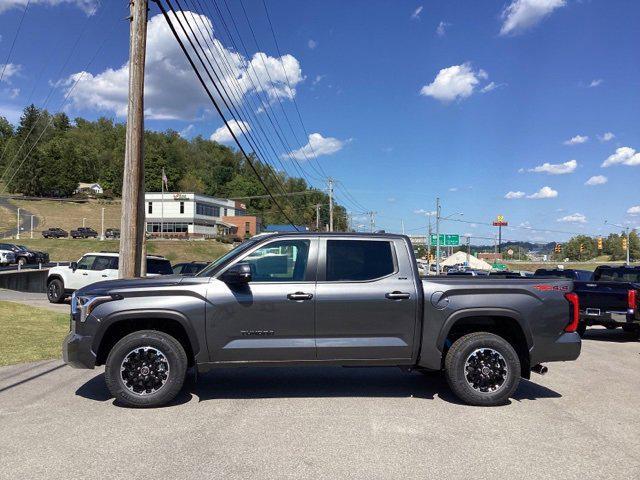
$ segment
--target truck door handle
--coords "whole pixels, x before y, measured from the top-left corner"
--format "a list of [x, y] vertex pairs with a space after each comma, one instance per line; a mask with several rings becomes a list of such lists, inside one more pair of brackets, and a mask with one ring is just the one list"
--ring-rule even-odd
[[398, 291], [393, 291], [395, 292], [386, 293], [385, 296], [388, 299], [394, 300], [409, 299], [411, 294]]
[[313, 295], [311, 294], [306, 293], [302, 292], [294, 292], [296, 293], [291, 293], [286, 296], [290, 300], [298, 301], [303, 300], [307, 300], [312, 299]]

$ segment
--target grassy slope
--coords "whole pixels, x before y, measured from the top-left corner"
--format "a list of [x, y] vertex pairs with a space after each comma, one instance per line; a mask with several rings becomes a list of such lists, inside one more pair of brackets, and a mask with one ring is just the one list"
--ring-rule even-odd
[[93, 201], [85, 203], [62, 202], [49, 200], [35, 201], [14, 199], [10, 201], [17, 206], [28, 211], [37, 216], [40, 223], [35, 230], [39, 238], [41, 231], [51, 227], [59, 227], [69, 231], [82, 225], [83, 218], [87, 219], [85, 225], [92, 227], [99, 232], [101, 227], [101, 209], [105, 207], [105, 228], [120, 228], [121, 203], [100, 203]]
[[[229, 250], [231, 246], [211, 240], [196, 241], [174, 240], [156, 240], [147, 242], [147, 250], [149, 254], [155, 254], [164, 256], [169, 259], [172, 263], [197, 260], [202, 261], [211, 261], [217, 258]], [[70, 261], [79, 259], [83, 254], [92, 251], [117, 251], [119, 247], [118, 241], [107, 240], [103, 241], [96, 240], [50, 239], [34, 238], [33, 240], [20, 238], [19, 243], [34, 249], [48, 252], [52, 261]]]
[[69, 322], [68, 315], [58, 313], [47, 310], [5, 301], [0, 301], [0, 366], [32, 361], [61, 357], [61, 348], [62, 342], [69, 329]]

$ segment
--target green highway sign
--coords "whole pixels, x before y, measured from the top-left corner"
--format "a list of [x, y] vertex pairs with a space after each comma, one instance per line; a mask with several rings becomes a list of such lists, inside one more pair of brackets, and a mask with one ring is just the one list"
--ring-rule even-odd
[[[460, 236], [457, 234], [440, 234], [440, 246], [460, 246]], [[437, 235], [431, 233], [431, 237], [430, 241], [432, 246], [437, 245]]]

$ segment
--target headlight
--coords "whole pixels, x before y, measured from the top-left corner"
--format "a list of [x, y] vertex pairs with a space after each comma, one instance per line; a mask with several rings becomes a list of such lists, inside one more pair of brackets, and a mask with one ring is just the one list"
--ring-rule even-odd
[[84, 322], [94, 309], [101, 304], [111, 301], [120, 299], [123, 297], [116, 295], [80, 295], [76, 296], [74, 292], [72, 297], [71, 310], [72, 314], [80, 312], [80, 322]]

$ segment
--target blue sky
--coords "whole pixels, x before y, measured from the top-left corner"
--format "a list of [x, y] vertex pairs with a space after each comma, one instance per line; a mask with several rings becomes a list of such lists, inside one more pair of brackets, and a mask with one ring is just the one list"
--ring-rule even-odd
[[[336, 194], [355, 213], [361, 209], [346, 198], [345, 189], [365, 208], [376, 211], [378, 227], [397, 232], [403, 219], [408, 232], [426, 225], [425, 213], [435, 209], [435, 196], [441, 196], [444, 215], [463, 211], [465, 223], [447, 222], [444, 231], [481, 237], [493, 235], [495, 229], [481, 224], [502, 213], [515, 229], [503, 232], [506, 238], [541, 241], [566, 239], [569, 235], [555, 231], [597, 234], [610, 232], [603, 220], [639, 226], [640, 132], [636, 124], [640, 103], [640, 60], [638, 56], [640, 5], [636, 1], [572, 0], [426, 1], [328, 1], [322, 2], [268, 1], [268, 6], [293, 91], [276, 78], [261, 93], [278, 114], [281, 102], [297, 130], [288, 139], [303, 169], [316, 176], [307, 159], [312, 150], [303, 146], [308, 140], [298, 123], [292, 99], [298, 103], [321, 167], [342, 183]], [[32, 0], [0, 87], [0, 113], [15, 121], [27, 100], [42, 105], [49, 91], [53, 92], [47, 108], [55, 111], [61, 104], [71, 116], [123, 118], [128, 46], [127, 2], [103, 2], [108, 8], [89, 0]], [[211, 136], [221, 125], [188, 69], [155, 6], [150, 11], [147, 98], [147, 128], [181, 130], [185, 136]], [[244, 0], [260, 49], [254, 44], [237, 2], [229, 2], [256, 68], [266, 64], [275, 78], [282, 70], [261, 1]], [[0, 64], [4, 63], [26, 0], [7, 0], [0, 5]], [[252, 108], [261, 97], [248, 85], [238, 84], [245, 107]], [[237, 58], [214, 15], [213, 26], [230, 58]], [[294, 174], [293, 159], [275, 142], [284, 165]], [[85, 73], [63, 105], [65, 95], [84, 69]], [[99, 45], [103, 45], [93, 63], [89, 63]], [[222, 131], [216, 138], [226, 141], [229, 135]], [[259, 50], [267, 57], [252, 57]], [[263, 112], [255, 116], [266, 123]], [[367, 222], [356, 215], [356, 224]], [[79, 37], [76, 49], [68, 54]]]

